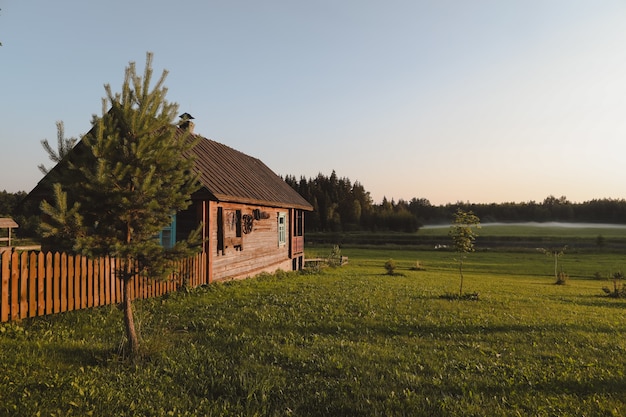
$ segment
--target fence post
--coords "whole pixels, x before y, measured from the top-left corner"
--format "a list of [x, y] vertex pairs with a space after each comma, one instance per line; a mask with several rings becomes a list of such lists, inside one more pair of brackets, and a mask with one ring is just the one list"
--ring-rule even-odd
[[74, 260], [74, 256], [68, 254], [67, 261], [67, 286], [68, 288], [67, 307], [67, 311], [74, 310], [75, 306], [75, 302], [74, 300], [75, 296], [74, 275], [75, 277]]
[[111, 261], [109, 257], [105, 255], [104, 260], [104, 265], [105, 287], [105, 304], [112, 304], [112, 291], [113, 287], [112, 284]]
[[29, 275], [28, 268], [28, 252], [22, 252], [20, 258], [20, 298], [20, 318], [24, 318], [28, 317], [29, 308], [28, 307], [28, 279]]
[[68, 276], [67, 259], [68, 257], [66, 253], [61, 254], [60, 264], [61, 272], [60, 276], [61, 281], [60, 286], [60, 296], [61, 300], [60, 309], [63, 313], [68, 310], [68, 301], [67, 292], [68, 294], [67, 288]]
[[11, 258], [11, 320], [19, 320], [19, 279], [20, 275], [19, 264], [19, 255], [17, 252], [13, 252]]
[[73, 280], [74, 290], [74, 309], [77, 310], [81, 308], [81, 287], [82, 289], [81, 282], [81, 255], [74, 255], [74, 276]]
[[45, 314], [45, 280], [46, 276], [45, 255], [43, 252], [39, 252], [37, 256], [37, 315], [41, 316]]
[[53, 278], [53, 313], [60, 313], [61, 293], [60, 289], [61, 285], [60, 254], [59, 252], [55, 252], [53, 258], [53, 269], [54, 273]]
[[104, 274], [104, 259], [105, 258], [101, 257], [97, 259], [98, 278], [98, 282], [95, 300], [95, 306], [105, 305], [104, 281], [105, 283]]
[[81, 294], [81, 309], [87, 308], [87, 260], [85, 256], [80, 256], [81, 268], [80, 280]]
[[1, 266], [0, 297], [0, 322], [7, 322], [9, 319], [9, 291], [10, 267], [10, 263], [11, 251], [6, 251], [1, 254]]
[[35, 252], [30, 252], [29, 257], [29, 317], [33, 317], [37, 315], [37, 279], [38, 273], [37, 256]]
[[46, 267], [45, 271], [46, 278], [45, 293], [46, 297], [45, 310], [45, 314], [51, 314], [53, 310], [53, 301], [52, 303], [53, 289], [52, 291], [53, 285], [52, 281], [53, 277], [53, 260], [52, 253], [49, 251], [46, 255]]
[[89, 259], [85, 259], [87, 268], [86, 267], [86, 272], [85, 276], [86, 280], [87, 296], [87, 302], [86, 307], [88, 308], [93, 306], [93, 260]]

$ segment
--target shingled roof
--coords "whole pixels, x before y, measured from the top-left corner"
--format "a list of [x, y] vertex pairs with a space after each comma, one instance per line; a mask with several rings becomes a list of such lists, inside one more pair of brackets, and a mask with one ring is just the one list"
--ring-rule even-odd
[[[197, 142], [192, 150], [195, 161], [195, 165], [202, 188], [194, 195], [219, 201], [308, 210], [313, 210], [312, 206], [280, 177], [258, 159], [247, 155], [225, 145], [192, 133]], [[48, 173], [38, 184], [26, 198], [40, 200], [51, 194], [51, 185]], [[52, 168], [51, 173], [65, 168], [65, 160]], [[78, 152], [84, 145], [82, 139], [69, 153]], [[184, 134], [186, 129], [179, 127], [178, 134]]]
[[312, 206], [280, 177], [258, 159], [247, 155], [228, 146], [194, 134], [198, 141], [193, 149], [196, 170], [199, 174], [199, 180], [204, 190], [209, 193], [218, 201], [242, 203], [278, 207], [294, 208], [308, 210], [312, 210]]

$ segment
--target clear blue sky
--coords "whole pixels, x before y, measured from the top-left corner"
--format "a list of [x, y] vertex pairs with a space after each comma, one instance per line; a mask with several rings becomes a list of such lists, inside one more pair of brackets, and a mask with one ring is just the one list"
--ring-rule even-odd
[[92, 114], [100, 114], [105, 82], [119, 92], [127, 62], [136, 61], [141, 71], [147, 50], [154, 52], [155, 73], [168, 69], [168, 98], [196, 118], [196, 132], [263, 160], [276, 173], [310, 177], [333, 172], [363, 184], [375, 200], [425, 198], [436, 204], [460, 201], [480, 202], [541, 201], [550, 194], [579, 202], [599, 198], [626, 198], [626, 2], [619, 0], [370, 1], [366, 0], [276, 1], [170, 1], [0, 0], [0, 190], [29, 191], [41, 177], [37, 164], [51, 165], [39, 142], [45, 138], [56, 144], [55, 120], [64, 120], [67, 137], [88, 132]]

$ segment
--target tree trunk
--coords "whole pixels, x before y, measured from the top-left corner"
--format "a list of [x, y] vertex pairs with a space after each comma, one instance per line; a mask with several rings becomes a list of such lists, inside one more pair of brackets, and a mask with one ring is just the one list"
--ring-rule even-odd
[[134, 322], [130, 291], [131, 285], [131, 279], [124, 279], [124, 291], [123, 306], [125, 327], [128, 341], [129, 357], [133, 360], [137, 358], [139, 351], [139, 344]]
[[463, 273], [462, 269], [463, 263], [462, 259], [460, 259], [459, 264], [460, 280], [460, 284], [459, 297], [462, 297], [463, 285]]
[[556, 251], [552, 254], [554, 255], [554, 268], [555, 280], [559, 281], [558, 280], [558, 271], [557, 273], [558, 265], [558, 254]]

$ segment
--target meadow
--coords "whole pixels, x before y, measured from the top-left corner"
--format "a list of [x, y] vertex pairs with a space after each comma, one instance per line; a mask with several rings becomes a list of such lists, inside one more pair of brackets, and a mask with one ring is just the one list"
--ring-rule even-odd
[[[542, 223], [534, 222], [524, 222], [520, 223], [482, 223], [479, 233], [482, 237], [552, 237], [560, 239], [576, 238], [577, 239], [592, 239], [598, 236], [603, 236], [609, 238], [626, 239], [626, 225], [621, 225], [594, 223], [583, 223], [549, 222]], [[427, 226], [420, 229], [419, 234], [425, 236], [441, 236], [446, 235], [449, 229], [449, 225], [441, 225], [439, 226]]]
[[[111, 307], [72, 312], [0, 326], [0, 415], [17, 416], [117, 415], [122, 416], [610, 416], [626, 415], [626, 344], [625, 299], [606, 297], [601, 288], [612, 283], [599, 278], [626, 267], [626, 256], [599, 251], [565, 254], [559, 262], [571, 278], [566, 285], [554, 285], [552, 260], [539, 252], [495, 252], [484, 250], [469, 254], [465, 262], [465, 290], [479, 293], [478, 300], [450, 300], [441, 296], [458, 290], [459, 279], [454, 253], [445, 251], [419, 251], [398, 247], [360, 248], [343, 247], [342, 254], [349, 257], [348, 265], [305, 273], [282, 273], [179, 292], [168, 297], [135, 302], [136, 317], [142, 337], [142, 359], [136, 364], [127, 363], [120, 354], [123, 338], [121, 311]], [[397, 263], [396, 275], [387, 275], [383, 263], [392, 257]], [[329, 250], [325, 247], [315, 247], [317, 257]]]
[[[522, 249], [536, 249], [537, 247], [562, 246], [566, 245], [575, 250], [580, 248], [585, 250], [596, 249], [610, 250], [622, 252], [626, 251], [626, 225], [566, 223], [550, 222], [545, 223], [527, 222], [525, 223], [485, 223], [481, 225], [477, 247], [518, 251]], [[343, 245], [362, 246], [369, 245], [375, 247], [392, 244], [404, 246], [411, 246], [416, 249], [427, 250], [439, 245], [449, 243], [449, 224], [425, 226], [414, 233], [386, 232], [354, 232], [332, 233], [307, 233], [307, 241], [311, 244], [327, 244], [338, 243]]]

